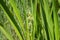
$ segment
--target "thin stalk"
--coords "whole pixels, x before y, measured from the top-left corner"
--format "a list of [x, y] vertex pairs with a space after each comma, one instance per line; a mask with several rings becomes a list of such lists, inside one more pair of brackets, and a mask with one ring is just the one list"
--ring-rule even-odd
[[49, 16], [50, 14], [50, 9], [48, 4], [48, 0], [43, 0], [44, 6], [45, 7], [43, 7], [45, 12], [47, 24], [48, 24], [48, 29], [50, 40], [54, 40], [54, 36], [53, 29], [53, 24], [51, 16]]
[[[41, 21], [42, 19], [42, 28], [43, 26], [45, 30], [45, 26], [43, 16], [43, 11], [40, 3], [40, 14], [42, 18]], [[44, 34], [45, 34], [45, 39], [47, 40], [47, 37], [46, 30]]]
[[24, 26], [23, 21], [21, 15], [20, 17], [20, 12], [17, 7], [16, 2], [15, 4], [14, 0], [10, 0], [10, 3], [13, 8], [13, 12], [14, 11], [17, 18], [19, 22], [20, 26], [22, 29], [25, 35]]
[[59, 40], [59, 29], [58, 20], [58, 16], [56, 6], [56, 0], [53, 0], [53, 11], [54, 21], [55, 31], [54, 29], [55, 33], [55, 40]]
[[33, 26], [33, 39], [32, 40], [36, 39], [35, 38], [36, 26], [37, 28], [36, 19], [36, 14], [37, 4], [37, 0], [33, 0], [35, 1], [32, 0], [33, 3], [32, 8], [32, 10], [33, 20], [34, 18], [33, 23], [34, 21]]

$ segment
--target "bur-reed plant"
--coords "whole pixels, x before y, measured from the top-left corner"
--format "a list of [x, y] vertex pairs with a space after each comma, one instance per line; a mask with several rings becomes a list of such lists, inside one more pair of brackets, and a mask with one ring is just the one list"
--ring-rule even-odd
[[[0, 40], [3, 39], [1, 40], [60, 40], [60, 36], [59, 38], [60, 35], [59, 32], [59, 28], [58, 15], [59, 5], [60, 7], [59, 2], [59, 0], [0, 0], [0, 34], [1, 36], [0, 35]], [[2, 38], [3, 35], [5, 38], [5, 39]], [[4, 35], [1, 34], [2, 32]]]

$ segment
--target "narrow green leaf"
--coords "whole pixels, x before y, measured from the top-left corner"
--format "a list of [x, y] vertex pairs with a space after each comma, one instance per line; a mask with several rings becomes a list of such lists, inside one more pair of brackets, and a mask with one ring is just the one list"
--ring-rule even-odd
[[22, 40], [22, 38], [18, 30], [10, 18], [6, 12], [1, 4], [0, 5], [2, 9], [3, 9], [5, 14], [7, 17], [7, 18], [10, 22], [12, 26], [17, 34], [20, 40], [21, 39]]
[[59, 40], [59, 28], [58, 21], [58, 17], [56, 5], [56, 0], [52, 0], [53, 2], [53, 11], [54, 21], [55, 31], [54, 29], [55, 33], [55, 40]]
[[0, 29], [3, 33], [9, 40], [13, 40], [13, 38], [12, 38], [10, 34], [9, 36], [9, 34], [0, 24]]

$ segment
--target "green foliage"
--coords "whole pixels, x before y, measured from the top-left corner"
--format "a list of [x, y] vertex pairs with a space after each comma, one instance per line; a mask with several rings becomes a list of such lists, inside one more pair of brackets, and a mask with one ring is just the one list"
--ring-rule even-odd
[[59, 0], [0, 0], [0, 40], [60, 40], [60, 33], [59, 35], [60, 31], [60, 25], [59, 27], [60, 23], [59, 24], [60, 21], [59, 16], [60, 16], [59, 12], [60, 14], [59, 9], [60, 5], [58, 4], [60, 3]]

